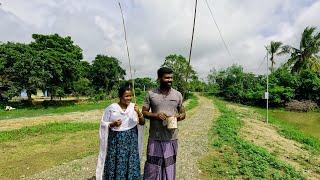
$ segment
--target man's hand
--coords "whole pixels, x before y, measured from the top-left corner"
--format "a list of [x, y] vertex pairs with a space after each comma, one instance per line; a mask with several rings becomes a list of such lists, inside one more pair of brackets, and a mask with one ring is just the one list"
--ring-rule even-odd
[[117, 127], [121, 126], [122, 122], [121, 119], [120, 119], [113, 121], [110, 125], [110, 127]]
[[159, 120], [163, 120], [163, 121], [167, 119], [168, 116], [164, 113], [162, 112], [158, 113], [156, 114], [158, 115], [156, 115]]
[[174, 116], [176, 116], [178, 121], [184, 120], [186, 116], [185, 108], [182, 106], [181, 106], [178, 111], [180, 111]]
[[150, 119], [159, 120], [161, 121], [166, 120], [168, 116], [166, 115], [168, 114], [162, 113], [164, 112], [156, 113], [149, 112], [150, 108], [148, 108], [144, 106], [142, 108], [142, 112], [144, 116], [145, 117]]

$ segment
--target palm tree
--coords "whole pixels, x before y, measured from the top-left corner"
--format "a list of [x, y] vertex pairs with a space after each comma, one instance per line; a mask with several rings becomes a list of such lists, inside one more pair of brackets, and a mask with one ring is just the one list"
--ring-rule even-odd
[[320, 49], [320, 32], [316, 33], [316, 27], [306, 27], [303, 32], [301, 37], [300, 46], [301, 47], [297, 48], [287, 45], [283, 47], [283, 52], [290, 53], [291, 56], [286, 65], [291, 68], [291, 71], [295, 73], [299, 73], [304, 69], [309, 69], [315, 72], [319, 72], [320, 74], [320, 59], [319, 55]]
[[275, 55], [279, 55], [282, 54], [281, 47], [283, 43], [278, 41], [271, 41], [269, 45], [267, 46], [266, 47], [268, 54], [269, 54], [271, 55], [270, 59], [271, 63], [271, 72], [273, 72], [275, 63], [274, 57]]

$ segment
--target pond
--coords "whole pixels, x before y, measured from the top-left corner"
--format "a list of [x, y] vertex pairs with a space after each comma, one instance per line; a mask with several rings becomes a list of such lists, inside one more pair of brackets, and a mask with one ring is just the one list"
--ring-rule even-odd
[[281, 110], [271, 110], [270, 113], [271, 116], [273, 116], [278, 119], [281, 120], [288, 122], [298, 127], [299, 129], [307, 134], [308, 134], [320, 139], [320, 112], [309, 112], [305, 113], [299, 112], [293, 112]]

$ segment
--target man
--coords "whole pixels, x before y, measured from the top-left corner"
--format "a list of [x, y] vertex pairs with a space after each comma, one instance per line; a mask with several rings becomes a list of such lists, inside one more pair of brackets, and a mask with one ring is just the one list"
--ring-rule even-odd
[[[162, 67], [157, 72], [160, 87], [148, 92], [145, 98], [145, 101], [142, 110], [143, 115], [150, 120], [150, 126], [148, 143], [147, 154], [147, 159], [144, 170], [144, 179], [149, 180], [174, 180], [176, 173], [176, 159], [178, 144], [177, 139], [178, 129], [168, 129], [166, 122], [167, 118], [174, 116], [176, 117], [178, 121], [184, 120], [186, 115], [184, 107], [182, 106], [183, 98], [180, 92], [172, 88], [173, 76], [173, 72], [170, 68]], [[152, 112], [149, 112], [150, 108]]]

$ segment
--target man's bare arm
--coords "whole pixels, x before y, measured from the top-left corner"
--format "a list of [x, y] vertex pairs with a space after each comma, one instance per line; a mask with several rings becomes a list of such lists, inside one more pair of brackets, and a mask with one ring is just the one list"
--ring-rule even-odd
[[149, 112], [149, 108], [147, 108], [143, 106], [142, 108], [142, 112], [144, 116], [145, 117], [149, 119], [164, 120], [168, 119], [167, 118], [167, 115], [166, 114], [162, 112], [158, 113], [155, 113]]
[[184, 106], [181, 106], [179, 109], [178, 115], [177, 116], [177, 120], [180, 121], [184, 120], [186, 116], [186, 114]]

